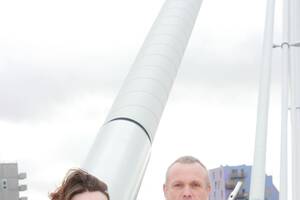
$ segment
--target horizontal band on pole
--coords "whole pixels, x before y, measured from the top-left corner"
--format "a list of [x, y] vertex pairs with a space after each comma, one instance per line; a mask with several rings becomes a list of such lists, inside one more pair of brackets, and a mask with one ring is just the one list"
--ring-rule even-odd
[[287, 42], [284, 42], [279, 45], [277, 44], [273, 44], [272, 48], [276, 48], [280, 47], [283, 48], [285, 44], [286, 45], [289, 47], [287, 48], [292, 47], [300, 47], [300, 42], [291, 43]]
[[111, 120], [106, 123], [108, 123], [113, 121], [122, 120], [131, 122], [139, 126], [145, 133], [150, 142], [151, 143], [152, 143], [152, 139], [151, 139], [150, 135], [144, 126], [135, 120], [129, 118], [123, 117], [120, 117], [112, 119]]

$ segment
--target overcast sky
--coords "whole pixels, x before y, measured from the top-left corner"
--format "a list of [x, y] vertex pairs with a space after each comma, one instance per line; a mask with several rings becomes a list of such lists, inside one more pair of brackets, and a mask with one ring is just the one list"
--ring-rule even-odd
[[[121, 85], [164, 1], [165, 0], [113, 0], [107, 1], [85, 0], [26, 0], [2, 0], [0, 6], [0, 161], [17, 161], [21, 171], [27, 171], [28, 191], [24, 193], [32, 200], [46, 200], [48, 194], [58, 185], [69, 168], [80, 166], [107, 114]], [[175, 82], [153, 143], [152, 154], [138, 198], [140, 200], [163, 199], [162, 186], [166, 169], [171, 162], [179, 156], [190, 154], [196, 156], [210, 168], [228, 165], [252, 164], [254, 143], [260, 60], [261, 58], [266, 0], [204, 0]], [[279, 72], [280, 54], [279, 50], [274, 50], [274, 63], [272, 77], [269, 135], [267, 158], [267, 173], [274, 176], [275, 183], [278, 187], [279, 171], [279, 147], [280, 115]], [[280, 5], [276, 5], [275, 42], [280, 40]]]

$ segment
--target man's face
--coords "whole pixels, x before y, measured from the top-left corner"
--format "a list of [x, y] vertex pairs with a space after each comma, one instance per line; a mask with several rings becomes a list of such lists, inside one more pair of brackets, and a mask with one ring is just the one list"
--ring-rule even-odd
[[166, 200], [208, 200], [210, 189], [211, 189], [209, 184], [207, 175], [206, 171], [200, 164], [196, 163], [187, 164], [175, 163], [169, 170], [167, 177], [166, 183], [164, 185], [164, 193]]

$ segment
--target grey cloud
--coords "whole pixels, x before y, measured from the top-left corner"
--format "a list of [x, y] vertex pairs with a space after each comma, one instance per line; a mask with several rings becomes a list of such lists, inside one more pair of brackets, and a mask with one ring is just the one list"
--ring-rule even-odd
[[36, 117], [41, 113], [50, 111], [54, 105], [68, 102], [75, 98], [79, 98], [89, 93], [103, 93], [116, 90], [124, 78], [124, 68], [118, 66], [113, 64], [108, 64], [103, 68], [103, 63], [95, 62], [95, 64], [83, 63], [85, 64], [68, 63], [63, 66], [63, 64], [56, 64], [56, 66], [39, 65], [32, 63], [11, 62], [6, 66], [1, 66], [0, 89], [0, 118], [8, 120], [19, 120]]
[[[261, 63], [262, 49], [261, 37], [257, 33], [251, 35], [247, 38], [235, 41], [234, 38], [230, 38], [222, 44], [216, 44], [212, 41], [206, 41], [205, 38], [210, 36], [204, 36], [204, 38], [200, 40], [191, 40], [191, 43], [186, 52], [178, 77], [183, 83], [190, 84], [201, 84], [211, 88], [225, 87], [230, 88], [249, 88], [253, 89], [258, 87]], [[278, 64], [280, 64], [280, 59], [276, 51], [273, 54], [273, 72], [276, 78], [275, 81], [278, 82]], [[234, 46], [230, 44], [235, 42]]]
[[[17, 52], [20, 58], [11, 56], [7, 63], [2, 61], [0, 80], [0, 119], [5, 120], [14, 120], [33, 119], [51, 111], [57, 104], [70, 103], [75, 98], [80, 98], [88, 94], [107, 94], [107, 92], [117, 92], [121, 85], [133, 61], [138, 50], [136, 45], [128, 51], [124, 55], [124, 47], [114, 43], [115, 53], [108, 49], [106, 54], [104, 49], [97, 57], [95, 51], [92, 56], [78, 50], [72, 51], [66, 47], [71, 52], [67, 53], [61, 50], [56, 56], [54, 49], [51, 50], [51, 55], [47, 57], [47, 52], [37, 53], [39, 49], [34, 49], [34, 52], [25, 52], [26, 56], [20, 56], [27, 49], [23, 49]], [[222, 39], [225, 41], [220, 45], [217, 41], [221, 38], [211, 38], [210, 33], [203, 34], [196, 27], [185, 53], [176, 81], [183, 84], [197, 84], [216, 89], [221, 88], [257, 88], [261, 54], [261, 35], [256, 32], [246, 38], [239, 36], [239, 38], [232, 38], [228, 35]]]

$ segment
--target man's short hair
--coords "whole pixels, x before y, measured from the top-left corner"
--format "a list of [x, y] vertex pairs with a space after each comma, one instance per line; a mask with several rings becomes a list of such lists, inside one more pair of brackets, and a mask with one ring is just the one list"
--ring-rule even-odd
[[187, 164], [199, 163], [203, 168], [207, 170], [206, 166], [198, 159], [192, 156], [183, 156], [181, 157], [180, 157], [173, 162], [169, 167], [169, 168], [176, 163]]
[[206, 171], [207, 175], [208, 186], [209, 184], [210, 186], [210, 183], [208, 175], [208, 171], [205, 165], [198, 159], [192, 156], [183, 156], [181, 157], [180, 157], [173, 162], [168, 168], [166, 174], [166, 181], [167, 183], [168, 175], [169, 171], [172, 166], [177, 163], [184, 164], [192, 164], [197, 163]]

